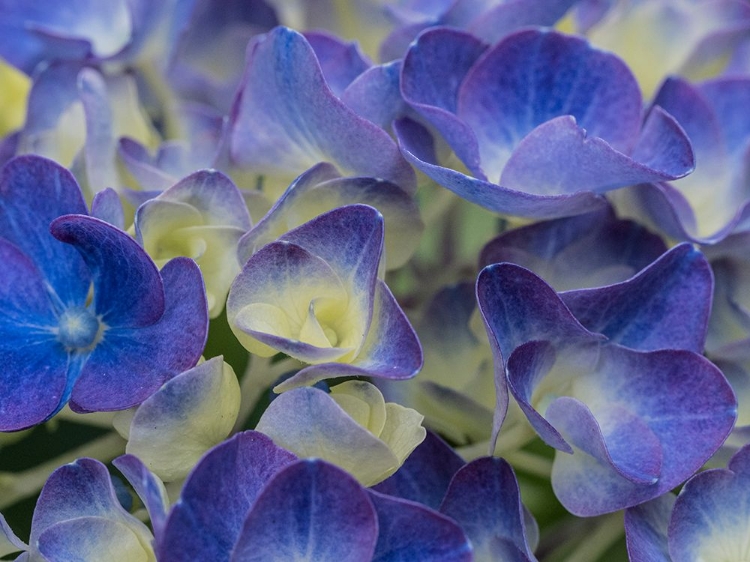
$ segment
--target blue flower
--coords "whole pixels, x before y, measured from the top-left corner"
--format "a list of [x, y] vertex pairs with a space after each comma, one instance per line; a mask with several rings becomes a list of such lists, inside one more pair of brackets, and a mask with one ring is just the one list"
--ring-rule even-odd
[[0, 368], [0, 431], [19, 430], [45, 421], [69, 402], [72, 409], [81, 412], [125, 409], [140, 403], [173, 376], [194, 365], [200, 357], [207, 333], [207, 304], [199, 270], [191, 260], [180, 258], [165, 265], [161, 272], [130, 236], [105, 222], [89, 216], [79, 187], [69, 172], [49, 160], [31, 155], [10, 160], [0, 175], [0, 259], [4, 265], [0, 275], [0, 353], [4, 359]]

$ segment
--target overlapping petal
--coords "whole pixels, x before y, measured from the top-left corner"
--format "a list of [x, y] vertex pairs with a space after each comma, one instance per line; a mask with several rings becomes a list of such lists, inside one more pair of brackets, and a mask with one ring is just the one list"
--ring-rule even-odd
[[359, 117], [334, 96], [326, 84], [313, 50], [303, 36], [287, 28], [278, 28], [251, 44], [248, 63], [238, 99], [231, 117], [231, 151], [233, 159], [239, 166], [252, 168], [253, 172], [290, 179], [319, 162], [329, 161], [348, 175], [382, 178], [408, 190], [414, 189], [414, 173], [402, 159], [394, 143], [382, 129]]
[[[591, 515], [614, 511], [661, 495], [691, 475], [723, 443], [736, 419], [736, 399], [730, 386], [719, 370], [690, 349], [702, 349], [712, 279], [703, 256], [687, 246], [678, 246], [634, 277], [622, 283], [599, 288], [558, 294], [528, 270], [505, 262], [484, 268], [477, 281], [477, 296], [491, 339], [496, 345], [496, 384], [498, 391], [495, 432], [505, 415], [508, 388], [537, 432], [550, 445], [562, 451], [556, 455], [551, 481], [559, 500], [573, 513]], [[673, 283], [673, 288], [662, 293], [662, 288]], [[682, 290], [690, 300], [679, 297]]]
[[205, 452], [228, 436], [236, 420], [240, 404], [240, 390], [233, 369], [218, 356], [176, 376], [139, 405], [129, 426], [127, 452], [140, 458], [148, 468], [163, 480], [169, 482], [183, 478]]
[[331, 164], [319, 164], [302, 174], [295, 180], [258, 224], [240, 239], [238, 250], [241, 262], [245, 263], [253, 253], [264, 245], [277, 239], [290, 230], [325, 212], [350, 204], [366, 204], [376, 208], [383, 214], [385, 233], [384, 243], [387, 269], [394, 269], [404, 264], [413, 253], [423, 227], [416, 204], [404, 190], [392, 183], [372, 178], [342, 178]]
[[[512, 34], [487, 50], [472, 37], [450, 29], [438, 29], [424, 32], [407, 53], [402, 72], [402, 92], [407, 102], [439, 131], [472, 176], [447, 168], [436, 159], [428, 132], [414, 123], [402, 122], [396, 130], [405, 158], [433, 179], [466, 199], [496, 211], [538, 218], [569, 215], [592, 210], [602, 203], [594, 194], [641, 182], [675, 179], [691, 172], [694, 162], [689, 141], [675, 120], [661, 109], [653, 108], [641, 129], [641, 98], [635, 80], [623, 62], [611, 55], [594, 49], [582, 39], [537, 29], [523, 30]], [[426, 69], [442, 61], [443, 66], [438, 75], [449, 83], [438, 92], [428, 82]]]
[[180, 499], [174, 506], [167, 519], [162, 537], [157, 546], [157, 557], [167, 562], [195, 558], [210, 560], [230, 560], [235, 544], [240, 537], [247, 514], [273, 476], [283, 468], [297, 459], [294, 455], [275, 445], [268, 437], [256, 432], [246, 432], [237, 435], [208, 452], [190, 474], [183, 488]]
[[421, 426], [422, 416], [415, 411], [393, 403], [386, 403], [381, 393], [369, 383], [349, 382], [334, 388], [330, 394], [312, 387], [297, 388], [287, 391], [273, 401], [266, 410], [257, 425], [257, 430], [268, 435], [277, 443], [301, 457], [319, 457], [346, 470], [365, 486], [370, 486], [385, 479], [396, 471], [411, 452], [425, 438], [425, 430]]
[[231, 560], [237, 562], [264, 561], [284, 561], [302, 558], [318, 562], [337, 560], [344, 562], [355, 562], [372, 559], [378, 528], [375, 512], [366, 492], [356, 481], [340, 469], [318, 460], [297, 461], [283, 468], [271, 479], [258, 496], [243, 524], [241, 532], [232, 552]]

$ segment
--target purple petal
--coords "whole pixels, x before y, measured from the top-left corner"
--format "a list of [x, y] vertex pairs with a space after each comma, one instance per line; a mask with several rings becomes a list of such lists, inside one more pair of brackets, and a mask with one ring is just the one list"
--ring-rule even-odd
[[148, 187], [148, 189], [160, 192], [173, 185], [174, 181], [172, 175], [165, 171], [158, 168], [156, 163], [146, 148], [135, 140], [127, 137], [124, 137], [119, 140], [118, 147], [118, 155], [126, 167], [128, 172], [133, 175], [138, 185]]
[[451, 190], [462, 198], [495, 212], [540, 219], [561, 217], [586, 213], [605, 206], [606, 202], [604, 198], [593, 193], [582, 191], [559, 195], [537, 195], [511, 189], [468, 176], [464, 174], [438, 165], [433, 141], [426, 129], [417, 123], [408, 119], [402, 119], [395, 122], [394, 129], [405, 158], [417, 168], [439, 184]]
[[[696, 471], [715, 452], [731, 430], [736, 416], [736, 401], [732, 390], [719, 370], [699, 355], [683, 350], [640, 352], [610, 344], [591, 348], [554, 348], [534, 341], [516, 350], [508, 363], [509, 387], [532, 423], [548, 443], [564, 450], [562, 436], [534, 410], [530, 409], [532, 396], [537, 405], [561, 395], [569, 395], [581, 401], [591, 410], [606, 436], [610, 450], [622, 447], [615, 457], [626, 458], [629, 440], [634, 438], [627, 426], [645, 423], [648, 429], [637, 429], [642, 435], [652, 432], [660, 444], [662, 459], [660, 476], [654, 484], [640, 484], [625, 477], [610, 464], [601, 462], [578, 447], [583, 443], [579, 438], [571, 438], [577, 450], [571, 456], [557, 453], [552, 474], [552, 482], [557, 496], [569, 511], [584, 517], [614, 511], [646, 501], [669, 491]], [[561, 428], [564, 432], [584, 430], [571, 419]], [[628, 420], [611, 414], [621, 408], [629, 412]], [[546, 413], [554, 424], [561, 408], [551, 412]], [[542, 384], [546, 394], [536, 392]]]
[[524, 562], [535, 559], [527, 542], [524, 518], [524, 508], [521, 502], [519, 486], [512, 468], [504, 459], [485, 457], [471, 462], [458, 471], [453, 478], [440, 508], [440, 512], [455, 520], [465, 531], [474, 549], [475, 556], [481, 559], [488, 559]]
[[541, 279], [525, 268], [509, 263], [502, 263], [485, 267], [478, 277], [476, 291], [479, 306], [488, 330], [497, 342], [505, 362], [515, 348], [527, 342], [537, 340], [564, 341], [569, 344], [575, 341], [596, 341], [604, 338], [587, 330], [573, 315], [553, 289]]
[[[152, 555], [149, 539], [138, 535], [125, 523], [97, 517], [85, 516], [60, 522], [48, 528], [37, 538], [37, 547], [47, 562], [68, 562], [72, 560], [79, 562], [96, 562], [114, 555], [123, 560], [143, 560]], [[135, 523], [141, 523], [134, 519]]]
[[675, 500], [675, 495], [668, 493], [645, 503], [625, 510], [625, 529], [629, 559], [633, 562], [672, 562], [672, 558], [669, 556], [667, 538], [669, 519], [671, 515]]
[[483, 169], [489, 178], [499, 179], [504, 163], [502, 155], [509, 156], [519, 141], [545, 122], [567, 115], [592, 138], [599, 138], [617, 151], [628, 152], [637, 136], [641, 112], [641, 98], [637, 82], [625, 64], [616, 56], [595, 49], [582, 39], [544, 30], [524, 30], [510, 35], [490, 50], [474, 65], [461, 86], [457, 113], [474, 131], [478, 137]]
[[472, 173], [481, 179], [486, 179], [481, 171], [479, 149], [476, 137], [468, 124], [456, 116], [459, 86], [472, 66], [488, 46], [469, 34], [450, 28], [439, 28], [426, 31], [412, 44], [404, 60], [401, 75], [401, 90], [404, 100], [408, 103], [434, 126], [442, 135], [456, 154]]
[[[249, 40], [258, 34], [268, 31], [279, 23], [273, 8], [264, 0], [234, 0], [228, 1], [200, 0], [193, 2], [187, 2], [181, 7], [183, 11], [189, 10], [184, 23], [179, 29], [169, 62], [168, 75], [171, 83], [179, 92], [181, 97], [209, 104], [225, 111], [230, 107], [245, 63], [245, 49]], [[167, 17], [174, 18], [173, 9], [169, 9]]]
[[750, 103], [750, 80], [746, 77], [729, 77], [710, 81], [701, 85], [700, 90], [706, 97], [711, 105], [720, 124], [724, 139], [727, 147], [732, 154], [745, 150], [750, 139], [750, 118], [743, 109]]
[[90, 191], [95, 193], [105, 188], [119, 185], [115, 161], [114, 119], [110, 103], [107, 83], [102, 75], [90, 68], [84, 68], [79, 72], [77, 81], [79, 96], [84, 109], [86, 125], [85, 152], [86, 182]]
[[0, 322], [0, 352], [3, 356], [3, 375], [0, 379], [0, 430], [7, 431], [22, 429], [39, 423], [49, 417], [64, 404], [68, 379], [74, 379], [78, 374], [80, 363], [69, 359], [68, 353], [56, 337], [58, 319], [54, 311], [57, 303], [52, 301], [40, 272], [30, 260], [13, 245], [0, 238], [0, 261], [3, 265], [0, 287], [0, 302], [3, 312]]
[[378, 526], [375, 511], [366, 491], [350, 476], [342, 470], [318, 460], [295, 462], [281, 470], [271, 479], [257, 498], [244, 522], [240, 535], [233, 550], [231, 560], [238, 562], [265, 562], [301, 559], [358, 562], [371, 559], [378, 534]]
[[208, 330], [208, 316], [204, 289], [199, 269], [191, 259], [175, 258], [166, 264], [161, 272], [166, 298], [164, 313], [158, 321], [150, 326], [131, 328], [113, 327], [106, 331], [85, 365], [71, 397], [71, 408], [78, 411], [103, 411], [129, 408], [145, 400], [168, 380], [196, 364], [204, 348]]
[[124, 213], [121, 201], [117, 192], [111, 188], [107, 188], [95, 194], [91, 207], [91, 216], [99, 219], [110, 224], [116, 228], [124, 230], [125, 224]]
[[[605, 411], [598, 411], [595, 416], [588, 407], [577, 399], [563, 396], [555, 399], [546, 410], [545, 417], [561, 434], [568, 444], [604, 465], [608, 464], [622, 477], [636, 484], [650, 485], [658, 481], [661, 475], [662, 461], [661, 443], [658, 438], [644, 421], [624, 407], [610, 404]], [[567, 470], [572, 470], [569, 465], [575, 465], [577, 459], [562, 457], [558, 460], [557, 474], [561, 474]]]
[[25, 551], [28, 549], [28, 545], [27, 545], [17, 537], [8, 524], [5, 518], [0, 513], [0, 556], [4, 556], [19, 551]]
[[460, 526], [453, 519], [420, 504], [370, 491], [370, 497], [377, 511], [378, 521], [378, 540], [372, 562], [467, 562], [473, 560], [473, 546]]
[[438, 509], [453, 476], [465, 464], [462, 458], [435, 433], [428, 431], [425, 440], [412, 452], [398, 471], [387, 479], [371, 488], [377, 492], [421, 503], [433, 509]]
[[371, 63], [360, 50], [357, 43], [347, 43], [332, 35], [321, 32], [308, 32], [303, 35], [312, 48], [319, 63], [326, 83], [334, 94], [340, 97], [344, 90], [348, 87], [350, 83], [370, 67]]
[[162, 482], [136, 457], [132, 455], [123, 455], [111, 462], [126, 478], [146, 507], [156, 539], [159, 540], [165, 524], [169, 504], [166, 491]]
[[[530, 26], [538, 26], [553, 27], [578, 0], [508, 0], [483, 12], [468, 24], [468, 28], [473, 34], [490, 43], [495, 43], [515, 30]], [[452, 19], [453, 14], [449, 13], [446, 19], [446, 23], [455, 25]], [[468, 7], [472, 8], [472, 2], [464, 2]], [[470, 9], [469, 13], [474, 17], [475, 11]], [[461, 3], [456, 1], [456, 5]]]
[[703, 352], [713, 293], [713, 277], [709, 264], [702, 254], [686, 243], [672, 249], [631, 279], [618, 284], [606, 287], [567, 292], [561, 295], [563, 301], [579, 321], [589, 330], [606, 335], [612, 342], [643, 351], [662, 349], [685, 349], [699, 353]]
[[314, 219], [280, 237], [280, 241], [296, 244], [322, 259], [331, 266], [342, 279], [350, 279], [359, 287], [372, 287], [377, 270], [383, 243], [384, 219], [378, 210], [365, 205], [349, 205], [344, 207], [337, 208]]
[[271, 440], [260, 433], [249, 431], [238, 434], [208, 452], [193, 470], [184, 485], [180, 499], [169, 514], [161, 541], [157, 546], [157, 558], [166, 562], [195, 559], [212, 560], [229, 560], [235, 544], [239, 538], [246, 516], [269, 481], [278, 471], [295, 460], [295, 456], [273, 444]]
[[54, 162], [35, 156], [21, 156], [10, 161], [3, 169], [0, 182], [0, 236], [10, 241], [32, 259], [64, 305], [79, 305], [84, 302], [89, 288], [90, 276], [80, 255], [73, 249], [56, 241], [49, 232], [48, 225], [59, 216], [68, 213], [88, 213], [77, 182], [69, 172]]
[[0, 6], [0, 38], [0, 54], [15, 66], [30, 75], [40, 62], [58, 59], [77, 59], [106, 57], [115, 54], [125, 46], [130, 39], [133, 28], [126, 1], [118, 1], [106, 6], [94, 1], [80, 1], [70, 5], [56, 4], [30, 4], [21, 0], [6, 0]]
[[126, 512], [120, 504], [106, 468], [102, 463], [93, 459], [84, 458], [58, 468], [48, 479], [40, 495], [33, 517], [30, 544], [35, 545], [40, 535], [53, 526], [64, 521], [81, 517], [98, 517], [125, 524], [132, 528], [138, 528], [141, 535], [151, 535], [146, 527]]
[[389, 130], [393, 121], [405, 115], [409, 109], [401, 95], [400, 86], [401, 60], [385, 64], [374, 66], [365, 71], [353, 81], [341, 94], [341, 100], [359, 115], [385, 130]]
[[569, 116], [557, 117], [539, 126], [520, 141], [504, 167], [499, 183], [523, 191], [539, 195], [551, 195], [584, 191], [602, 192], [639, 183], [671, 180], [685, 175], [692, 171], [694, 164], [693, 155], [687, 138], [673, 119], [656, 106], [652, 111], [632, 158], [615, 150], [604, 140], [590, 135]]
[[750, 522], [750, 511], [748, 507], [748, 488], [750, 476], [750, 449], [746, 446], [737, 452], [730, 462], [727, 470], [722, 469], [708, 470], [697, 475], [687, 482], [676, 500], [669, 526], [669, 550], [673, 560], [688, 561], [699, 561], [698, 555], [703, 554], [709, 559], [716, 559], [728, 552], [744, 552], [746, 547], [748, 522]]
[[[160, 194], [156, 199], [151, 201], [162, 200], [187, 204], [194, 208], [199, 212], [204, 224], [221, 226], [228, 225], [247, 230], [251, 227], [250, 217], [241, 193], [232, 180], [220, 172], [213, 170], [202, 170], [193, 173], [183, 179]], [[136, 218], [136, 225], [137, 233], [141, 230], [139, 223], [147, 219], [148, 209], [154, 203], [146, 202], [138, 210]]]
[[231, 150], [234, 160], [240, 165], [264, 174], [297, 175], [318, 162], [331, 161], [347, 174], [383, 178], [409, 190], [413, 190], [415, 183], [414, 173], [401, 157], [395, 145], [386, 132], [358, 116], [333, 95], [326, 85], [314, 53], [308, 42], [298, 33], [286, 28], [278, 28], [251, 44], [248, 64], [240, 93], [232, 114]]
[[667, 249], [662, 239], [648, 231], [633, 221], [617, 219], [609, 207], [579, 216], [537, 223], [508, 231], [489, 242], [483, 249], [479, 261], [481, 267], [495, 263], [511, 262], [533, 271], [558, 291], [595, 287], [623, 281], [636, 273], [661, 256]]
[[[323, 260], [295, 244], [276, 242], [267, 245], [251, 257], [231, 287], [227, 303], [227, 317], [234, 334], [247, 349], [268, 356], [279, 350], [302, 361], [317, 363], [336, 360], [354, 351], [354, 346], [358, 347], [362, 344], [355, 333], [336, 333], [336, 337], [343, 336], [346, 341], [334, 346], [324, 333], [325, 342], [300, 340], [302, 331], [310, 318], [315, 316], [315, 305], [320, 302], [341, 305], [349, 299], [347, 288], [333, 269]], [[364, 299], [354, 303], [361, 311], [370, 314], [370, 297], [364, 294]], [[366, 332], [369, 318], [358, 318], [358, 322]]]
[[72, 245], [78, 250], [91, 271], [94, 279], [94, 310], [109, 327], [136, 327], [154, 324], [164, 313], [164, 289], [157, 269], [153, 262], [138, 244], [124, 232], [98, 219], [81, 215], [68, 215], [57, 219], [50, 226], [52, 234], [59, 240]]

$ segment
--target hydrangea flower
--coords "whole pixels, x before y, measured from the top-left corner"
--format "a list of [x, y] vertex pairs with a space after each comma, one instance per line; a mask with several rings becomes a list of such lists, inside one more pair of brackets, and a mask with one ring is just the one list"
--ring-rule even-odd
[[227, 303], [227, 316], [232, 330], [244, 347], [255, 354], [266, 357], [282, 352], [309, 365], [276, 387], [278, 391], [315, 383], [322, 379], [345, 375], [359, 375], [403, 379], [413, 377], [422, 365], [422, 351], [414, 331], [384, 282], [377, 277], [383, 246], [383, 217], [374, 208], [363, 205], [348, 205], [326, 213], [286, 233], [276, 241], [263, 247], [249, 259], [231, 287]]
[[73, 560], [94, 562], [107, 555], [116, 556], [118, 560], [141, 560], [145, 562], [156, 562], [152, 547], [153, 535], [147, 526], [125, 510], [113, 485], [107, 468], [99, 461], [87, 457], [56, 469], [47, 481], [37, 502], [28, 546], [18, 539], [1, 516], [0, 555], [21, 550], [25, 551], [16, 560], [23, 562], [63, 562]]
[[5, 265], [0, 300], [5, 313], [0, 328], [4, 361], [0, 385], [0, 429], [7, 431], [28, 427], [46, 420], [69, 402], [72, 409], [79, 412], [126, 409], [141, 402], [172, 377], [197, 363], [207, 336], [207, 316], [205, 296], [199, 269], [190, 259], [176, 259], [165, 266], [161, 273], [133, 239], [109, 224], [89, 216], [79, 188], [70, 173], [47, 159], [30, 156], [15, 158], [4, 167], [0, 179], [0, 247]]
[[543, 440], [558, 450], [552, 469], [552, 485], [558, 498], [569, 511], [586, 516], [614, 511], [657, 497], [684, 481], [716, 451], [732, 429], [736, 416], [736, 397], [721, 371], [698, 354], [704, 345], [712, 285], [711, 271], [702, 255], [685, 244], [672, 249], [633, 278], [610, 286], [558, 293], [525, 268], [506, 263], [490, 265], [481, 272], [477, 282], [477, 296], [495, 357], [497, 401], [495, 432], [499, 432], [511, 393]]
[[201, 269], [205, 284], [210, 317], [215, 318], [223, 310], [229, 287], [241, 269], [237, 254], [237, 246], [240, 239], [251, 226], [250, 216], [241, 193], [230, 179], [216, 170], [202, 170], [190, 175], [139, 207], [135, 217], [136, 238], [159, 268], [176, 256], [186, 256], [194, 259]]
[[425, 127], [407, 118], [397, 123], [397, 135], [404, 155], [417, 169], [463, 198], [493, 211], [535, 218], [549, 218], [583, 213], [604, 205], [603, 192], [642, 182], [674, 179], [690, 173], [694, 164], [689, 141], [674, 119], [656, 105], [642, 123], [641, 95], [634, 77], [619, 58], [593, 48], [581, 38], [541, 29], [518, 30], [490, 48], [473, 36], [447, 27], [423, 32], [405, 55], [401, 76], [401, 91], [406, 102], [445, 140], [459, 161], [453, 166], [437, 156], [434, 139]]

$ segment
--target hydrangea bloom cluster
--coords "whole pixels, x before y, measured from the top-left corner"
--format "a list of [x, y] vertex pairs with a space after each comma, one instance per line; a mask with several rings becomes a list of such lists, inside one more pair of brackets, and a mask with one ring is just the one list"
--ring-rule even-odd
[[747, 0], [180, 0], [48, 1], [0, 0], [0, 439], [0, 558], [31, 562], [180, 561], [654, 562], [749, 559], [750, 518], [750, 4]]

